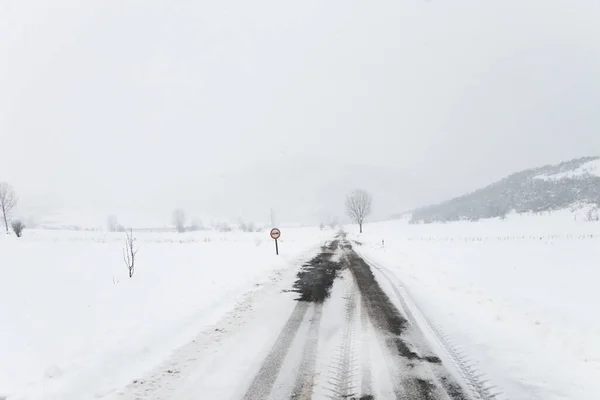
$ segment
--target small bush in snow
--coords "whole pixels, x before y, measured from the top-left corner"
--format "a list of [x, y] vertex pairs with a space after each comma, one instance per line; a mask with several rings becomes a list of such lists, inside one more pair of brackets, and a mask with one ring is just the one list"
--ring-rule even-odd
[[25, 227], [24, 223], [22, 221], [18, 220], [14, 220], [11, 224], [13, 230], [16, 235], [16, 236], [20, 238]]

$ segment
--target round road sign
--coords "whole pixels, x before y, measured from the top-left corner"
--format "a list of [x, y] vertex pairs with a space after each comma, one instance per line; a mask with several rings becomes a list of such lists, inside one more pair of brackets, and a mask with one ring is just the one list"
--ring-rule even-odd
[[277, 240], [281, 235], [281, 231], [277, 228], [273, 228], [270, 232], [270, 236], [274, 239]]

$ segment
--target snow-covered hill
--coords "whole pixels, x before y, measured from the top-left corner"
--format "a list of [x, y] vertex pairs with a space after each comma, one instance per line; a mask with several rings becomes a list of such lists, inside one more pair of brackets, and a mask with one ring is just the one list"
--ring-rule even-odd
[[511, 212], [521, 213], [553, 211], [565, 209], [578, 210], [588, 219], [597, 219], [597, 209], [600, 205], [600, 157], [584, 157], [554, 165], [550, 165], [523, 171], [513, 174], [497, 182], [468, 194], [445, 202], [416, 210], [412, 216], [412, 222], [425, 222], [467, 220], [476, 220], [484, 218], [504, 217]]

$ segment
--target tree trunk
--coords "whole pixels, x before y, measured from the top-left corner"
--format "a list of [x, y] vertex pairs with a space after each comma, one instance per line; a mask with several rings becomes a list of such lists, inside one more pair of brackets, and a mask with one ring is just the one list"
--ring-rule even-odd
[[3, 213], [4, 220], [5, 224], [6, 232], [8, 235], [9, 231], [7, 219], [6, 213]]
[[363, 232], [362, 227], [362, 223], [359, 223], [360, 233], [362, 233]]

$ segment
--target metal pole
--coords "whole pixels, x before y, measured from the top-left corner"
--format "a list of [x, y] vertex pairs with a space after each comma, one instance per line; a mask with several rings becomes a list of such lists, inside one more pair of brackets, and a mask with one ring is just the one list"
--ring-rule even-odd
[[279, 254], [278, 249], [278, 241], [279, 240], [275, 239], [276, 253], [277, 256]]

